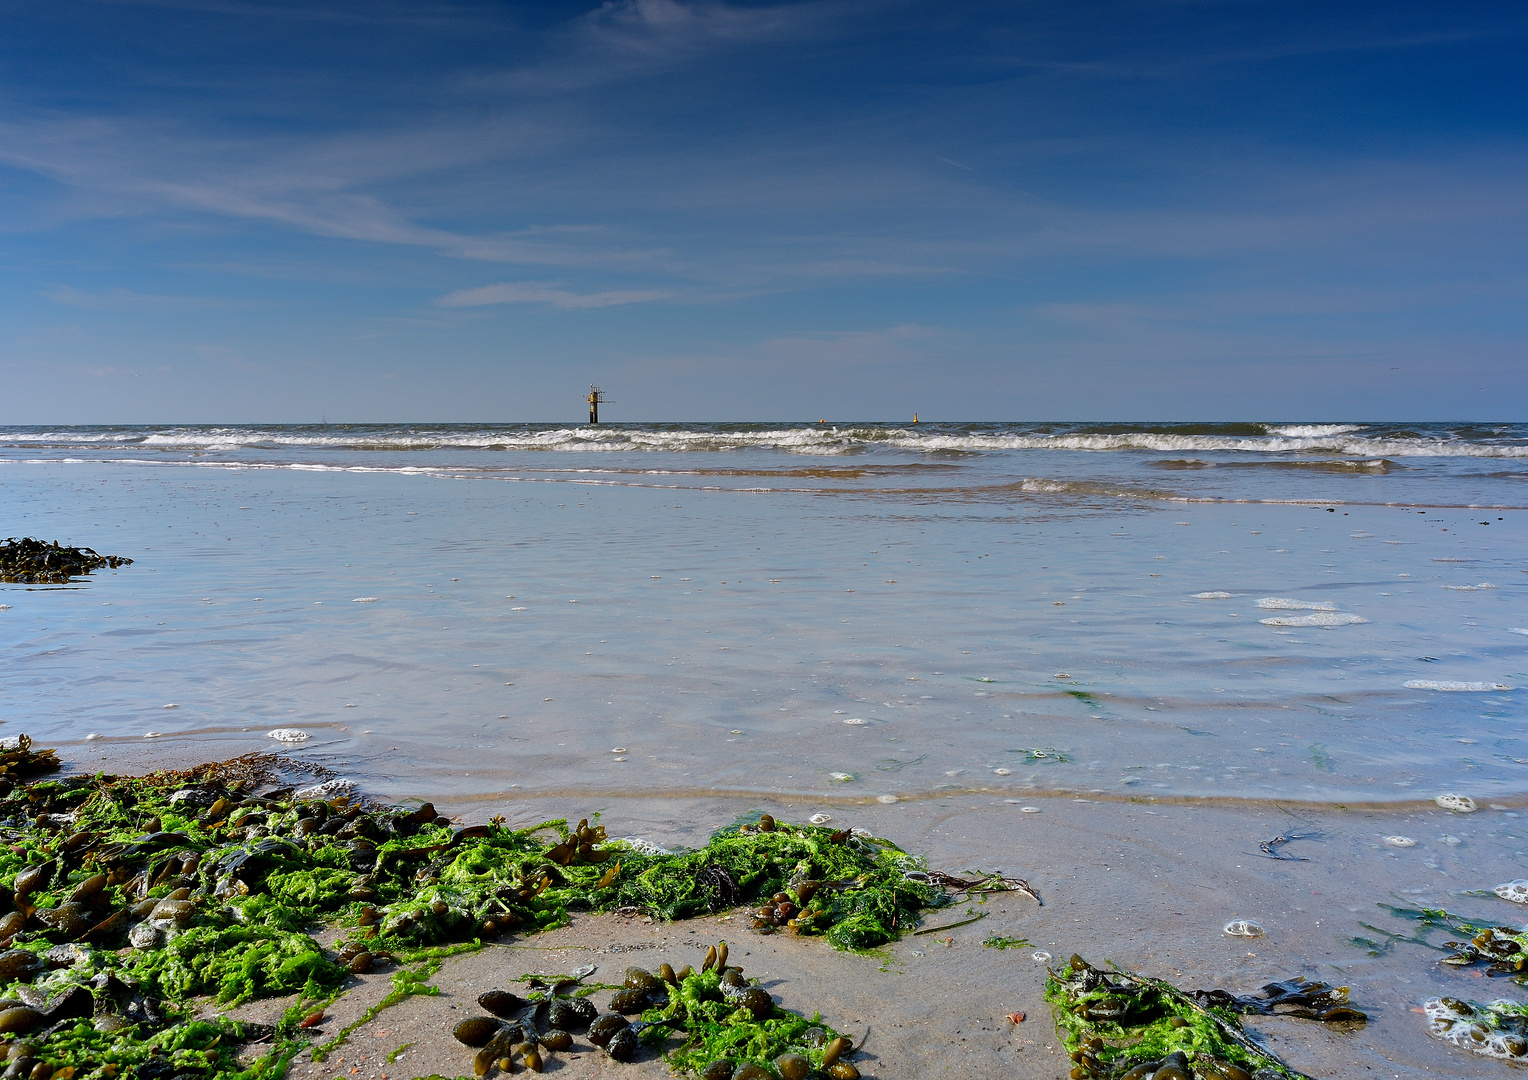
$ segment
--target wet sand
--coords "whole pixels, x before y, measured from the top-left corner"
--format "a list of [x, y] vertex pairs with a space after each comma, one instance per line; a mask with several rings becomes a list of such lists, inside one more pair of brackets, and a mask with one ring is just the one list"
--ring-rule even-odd
[[[835, 821], [888, 837], [942, 870], [989, 869], [1024, 878], [1040, 893], [1044, 906], [1013, 892], [927, 914], [925, 928], [984, 914], [979, 923], [905, 939], [865, 956], [833, 952], [822, 940], [753, 933], [741, 912], [665, 925], [634, 918], [578, 916], [569, 928], [500, 943], [445, 963], [434, 980], [440, 996], [410, 998], [362, 1026], [322, 1064], [301, 1054], [291, 1075], [301, 1079], [470, 1074], [472, 1051], [450, 1038], [455, 1021], [479, 1013], [474, 998], [489, 988], [513, 988], [519, 976], [599, 965], [594, 981], [618, 982], [627, 965], [697, 964], [706, 945], [725, 938], [736, 960], [787, 1008], [821, 1017], [865, 1044], [855, 1063], [868, 1078], [940, 1075], [1056, 1078], [1069, 1072], [1043, 994], [1042, 950], [1060, 963], [1074, 951], [1097, 965], [1112, 963], [1189, 987], [1251, 993], [1268, 981], [1300, 975], [1351, 987], [1353, 1004], [1371, 1017], [1360, 1027], [1252, 1017], [1246, 1024], [1291, 1064], [1316, 1077], [1497, 1077], [1511, 1066], [1459, 1051], [1426, 1036], [1418, 1006], [1441, 993], [1482, 1000], [1523, 995], [1511, 982], [1441, 966], [1439, 952], [1401, 943], [1376, 958], [1351, 943], [1353, 936], [1382, 937], [1363, 922], [1408, 935], [1412, 929], [1376, 905], [1440, 906], [1505, 923], [1521, 923], [1521, 908], [1493, 896], [1464, 896], [1515, 875], [1497, 860], [1500, 834], [1515, 831], [1518, 811], [1488, 809], [1464, 816], [1432, 807], [1387, 811], [1327, 807], [1194, 805], [1053, 798], [1031, 799], [1039, 814], [990, 796], [971, 795], [933, 802], [827, 808]], [[822, 806], [719, 798], [684, 802], [523, 800], [512, 804], [440, 806], [470, 822], [501, 812], [516, 826], [599, 810], [612, 835], [640, 835], [663, 845], [700, 844], [711, 829], [749, 811], [766, 810], [785, 820], [801, 820]], [[668, 1065], [647, 1052], [633, 1065], [618, 1065], [581, 1039], [551, 1067], [564, 1076], [667, 1076]], [[321, 1027], [330, 1039], [389, 991], [389, 969], [357, 978]], [[1304, 862], [1263, 858], [1257, 844], [1293, 830], [1313, 836], [1281, 848]], [[1221, 932], [1229, 919], [1255, 919], [1268, 933], [1249, 940]], [[264, 1001], [237, 1011], [249, 1019], [278, 1016], [284, 1003]], [[1001, 950], [981, 944], [990, 935], [1027, 938], [1031, 946]], [[1382, 838], [1399, 833], [1417, 840], [1412, 848], [1389, 847]], [[385, 1055], [406, 1043], [410, 1046], [390, 1065]]]

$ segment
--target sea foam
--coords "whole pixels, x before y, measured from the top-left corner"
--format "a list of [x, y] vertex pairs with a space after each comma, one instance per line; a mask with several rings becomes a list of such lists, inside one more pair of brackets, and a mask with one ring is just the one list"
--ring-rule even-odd
[[1418, 680], [1410, 680], [1404, 683], [1406, 689], [1420, 689], [1447, 692], [1497, 692], [1514, 690], [1512, 686], [1504, 684], [1472, 681]]
[[1259, 620], [1264, 625], [1279, 627], [1332, 627], [1367, 623], [1368, 619], [1355, 614], [1322, 609], [1307, 615], [1293, 616], [1277, 616]]

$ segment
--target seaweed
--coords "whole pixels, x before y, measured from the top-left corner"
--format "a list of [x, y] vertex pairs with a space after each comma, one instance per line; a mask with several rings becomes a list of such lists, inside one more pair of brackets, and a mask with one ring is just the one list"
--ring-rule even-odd
[[1236, 996], [1222, 990], [1188, 991], [1188, 996], [1202, 1005], [1238, 1013], [1270, 1016], [1279, 1015], [1330, 1022], [1347, 1021], [1363, 1023], [1367, 1020], [1367, 1015], [1348, 1004], [1348, 987], [1333, 987], [1321, 981], [1311, 982], [1299, 976], [1291, 979], [1264, 984], [1260, 996]]
[[1031, 947], [1031, 943], [1027, 938], [1004, 936], [993, 934], [982, 941], [983, 946], [1004, 950], [1011, 948], [1026, 948]]
[[1259, 1080], [1311, 1080], [1253, 1041], [1242, 1032], [1237, 1010], [1216, 1003], [1204, 1004], [1169, 983], [1124, 971], [1102, 972], [1074, 954], [1065, 968], [1050, 970], [1044, 994], [1053, 1007], [1057, 1032], [1074, 1063], [1073, 1080], [1119, 1077], [1145, 1066], [1137, 1075], [1146, 1076], [1173, 1058], [1182, 1074], [1210, 1080], [1245, 1080], [1255, 1074]]
[[12, 538], [0, 544], [0, 582], [27, 584], [65, 584], [104, 566], [114, 569], [134, 562], [130, 558], [115, 556], [102, 556], [89, 548], [65, 547], [55, 542], [46, 542], [33, 538]]
[[1429, 1034], [1475, 1053], [1521, 1063], [1528, 1056], [1528, 1004], [1506, 1000], [1498, 1000], [1485, 1004], [1445, 997], [1426, 1001], [1421, 1009], [1426, 1017]]
[[[962, 882], [934, 872], [890, 842], [863, 833], [776, 822], [767, 815], [720, 829], [700, 850], [675, 852], [607, 837], [603, 826], [549, 820], [529, 829], [510, 829], [503, 820], [457, 828], [433, 808], [378, 805], [323, 785], [295, 790], [280, 783], [300, 764], [264, 754], [136, 778], [102, 774], [59, 778], [56, 752], [34, 748], [24, 734], [0, 756], [0, 912], [10, 895], [15, 909], [0, 915], [0, 997], [27, 1002], [0, 1040], [11, 1052], [86, 1078], [193, 1074], [206, 1080], [278, 1076], [295, 1053], [318, 1037], [315, 1017], [344, 990], [348, 977], [387, 963], [420, 966], [397, 969], [385, 1007], [412, 994], [435, 992], [428, 982], [443, 959], [498, 937], [565, 925], [575, 911], [641, 913], [669, 921], [790, 892], [795, 902], [789, 929], [842, 949], [867, 950], [912, 931], [921, 911], [949, 903], [949, 886], [1008, 888], [1007, 878]], [[296, 1002], [273, 1030], [191, 1019], [201, 1001], [228, 1008], [256, 998], [295, 995]], [[782, 1015], [762, 1018], [745, 1043], [764, 1047], [798, 1037], [800, 1024]], [[328, 952], [310, 934], [321, 924], [348, 928], [344, 939]], [[694, 1021], [721, 1024], [720, 1004], [701, 995]], [[262, 1057], [240, 1064], [238, 1052], [248, 1040], [270, 1043]], [[314, 1052], [317, 1061], [346, 1038], [348, 1029]]]
[[[788, 1072], [782, 1058], [791, 1055], [801, 1059], [799, 1077], [828, 1072], [850, 1048], [850, 1040], [824, 1023], [816, 1012], [811, 1018], [780, 1008], [768, 993], [741, 978], [741, 968], [725, 965], [725, 950], [720, 963], [712, 963], [717, 951], [712, 949], [700, 971], [685, 971], [668, 987], [669, 1002], [641, 1014], [645, 1026], [637, 1038], [649, 1045], [661, 1044], [672, 1032], [682, 1032], [684, 1041], [664, 1055], [674, 1069], [710, 1076], [724, 1074], [731, 1078], [750, 1063], [769, 1078]], [[859, 1075], [851, 1066], [829, 1075]]]
[[[1485, 964], [1485, 974], [1496, 977], [1507, 976], [1520, 984], [1528, 984], [1528, 931], [1473, 921], [1443, 909], [1406, 907], [1379, 904], [1393, 916], [1416, 923], [1419, 927], [1410, 935], [1403, 935], [1366, 923], [1359, 925], [1381, 935], [1385, 941], [1356, 937], [1349, 942], [1377, 956], [1385, 954], [1397, 943], [1415, 944], [1446, 954], [1440, 962], [1450, 966], [1463, 967]], [[1447, 940], [1440, 946], [1429, 939], [1439, 929], [1466, 940]]]

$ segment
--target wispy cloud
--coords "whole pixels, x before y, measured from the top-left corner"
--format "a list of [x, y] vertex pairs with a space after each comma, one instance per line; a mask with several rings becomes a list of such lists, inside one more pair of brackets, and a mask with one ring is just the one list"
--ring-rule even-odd
[[591, 293], [575, 293], [546, 282], [519, 282], [497, 284], [456, 291], [437, 300], [439, 306], [456, 308], [525, 303], [546, 303], [562, 309], [593, 309], [666, 299], [672, 294], [663, 290], [613, 290]]
[[114, 288], [99, 292], [86, 292], [73, 287], [60, 285], [43, 291], [41, 295], [58, 304], [74, 308], [119, 313], [169, 313], [216, 309], [246, 308], [252, 305], [247, 301], [205, 297], [143, 294], [120, 288]]

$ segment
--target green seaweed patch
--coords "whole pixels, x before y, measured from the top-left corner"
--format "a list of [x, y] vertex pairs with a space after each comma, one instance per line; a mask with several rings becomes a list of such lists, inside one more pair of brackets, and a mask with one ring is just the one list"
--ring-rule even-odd
[[1031, 943], [1027, 938], [1002, 936], [993, 934], [983, 940], [982, 944], [987, 947], [1003, 950], [1011, 948], [1026, 948], [1031, 947]]
[[[1367, 923], [1359, 925], [1380, 935], [1380, 940], [1359, 936], [1350, 939], [1350, 943], [1365, 950], [1372, 956], [1384, 955], [1399, 943], [1417, 945], [1446, 954], [1441, 963], [1462, 968], [1484, 963], [1490, 975], [1511, 976], [1518, 984], [1528, 983], [1528, 932], [1469, 919], [1443, 909], [1419, 908], [1380, 904], [1391, 916], [1416, 924], [1412, 934], [1401, 934]], [[1431, 939], [1441, 931], [1454, 939], [1438, 943]]]
[[1310, 1079], [1251, 1041], [1243, 1032], [1238, 1014], [1231, 1009], [1202, 1006], [1170, 983], [1122, 971], [1102, 972], [1074, 954], [1065, 968], [1050, 970], [1044, 994], [1052, 1006], [1057, 1032], [1075, 1065], [1072, 1076], [1077, 1080], [1113, 1078], [1147, 1062], [1158, 1062], [1179, 1052], [1193, 1068], [1193, 1075], [1211, 1080], [1227, 1080], [1256, 1073], [1263, 1078]]
[[646, 1011], [641, 1018], [647, 1025], [638, 1038], [649, 1045], [662, 1043], [673, 1031], [683, 1033], [684, 1043], [664, 1055], [675, 1071], [707, 1072], [716, 1062], [727, 1061], [732, 1072], [751, 1062], [773, 1077], [777, 1072], [775, 1062], [786, 1053], [804, 1057], [814, 1072], [825, 1069], [824, 1055], [840, 1056], [829, 1049], [841, 1034], [824, 1024], [816, 1012], [811, 1018], [779, 1008], [762, 989], [745, 999], [742, 989], [724, 984], [721, 973], [714, 968], [689, 974], [671, 991], [668, 1005]]
[[[159, 1059], [206, 1080], [278, 1076], [292, 1056], [317, 1038], [313, 1014], [342, 993], [349, 977], [386, 960], [416, 966], [397, 972], [385, 1007], [411, 994], [435, 992], [428, 982], [441, 960], [508, 933], [525, 934], [566, 924], [572, 912], [636, 911], [671, 920], [729, 908], [788, 890], [803, 903], [790, 929], [842, 949], [870, 949], [913, 929], [921, 911], [950, 902], [943, 878], [890, 842], [859, 833], [775, 822], [767, 815], [720, 830], [700, 850], [675, 852], [607, 838], [604, 826], [554, 821], [517, 831], [501, 820], [456, 829], [428, 803], [415, 807], [376, 805], [321, 786], [300, 792], [277, 784], [298, 765], [266, 754], [136, 778], [99, 774], [59, 778], [55, 751], [35, 749], [24, 735], [0, 754], [1, 895], [13, 896], [15, 909], [0, 915], [0, 998], [43, 991], [47, 1001], [16, 1031], [37, 1061], [74, 1067], [76, 1080], [104, 1080], [160, 1071]], [[273, 1029], [190, 1020], [201, 1004], [231, 1007], [253, 999], [296, 995], [297, 1002]], [[765, 1047], [798, 1036], [797, 1022], [783, 1015], [755, 1019]], [[321, 925], [352, 928], [335, 953], [321, 947], [311, 934]], [[267, 1042], [270, 1048], [252, 1062], [238, 1060], [245, 1042]], [[320, 1057], [349, 1034], [349, 1028], [315, 1054]]]

